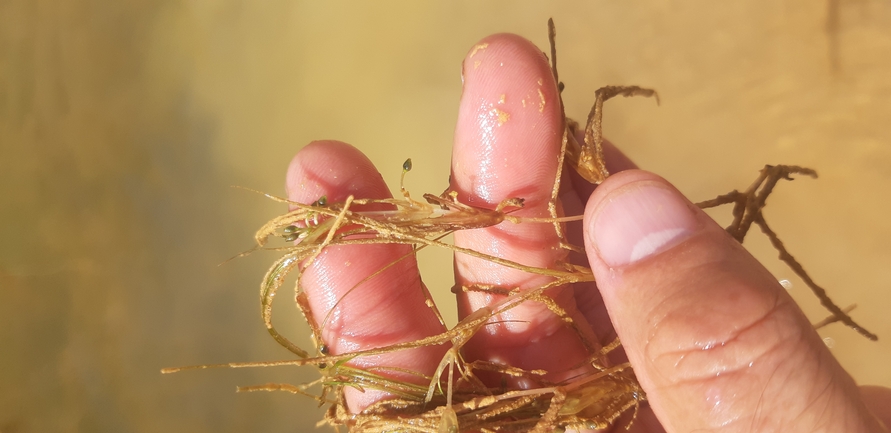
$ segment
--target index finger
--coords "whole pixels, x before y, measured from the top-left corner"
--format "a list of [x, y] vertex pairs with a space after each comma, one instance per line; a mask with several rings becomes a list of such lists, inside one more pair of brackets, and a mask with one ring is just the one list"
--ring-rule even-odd
[[[312, 311], [312, 319], [320, 329], [321, 337], [332, 355], [388, 346], [432, 336], [446, 331], [436, 315], [427, 305], [428, 294], [421, 281], [411, 246], [398, 244], [327, 246], [299, 279]], [[358, 150], [347, 144], [334, 141], [317, 141], [303, 148], [294, 158], [288, 170], [287, 181], [288, 199], [307, 204], [325, 195], [330, 202], [341, 202], [350, 195], [362, 198], [390, 198], [389, 190], [372, 163]], [[447, 348], [441, 345], [420, 347], [372, 356], [357, 357], [349, 361], [349, 365], [374, 371], [382, 376], [423, 386], [429, 385], [423, 376], [406, 373], [410, 371], [430, 376]], [[357, 413], [377, 401], [393, 396], [366, 384], [369, 389], [361, 390], [356, 387], [345, 387], [345, 397], [350, 410]]]

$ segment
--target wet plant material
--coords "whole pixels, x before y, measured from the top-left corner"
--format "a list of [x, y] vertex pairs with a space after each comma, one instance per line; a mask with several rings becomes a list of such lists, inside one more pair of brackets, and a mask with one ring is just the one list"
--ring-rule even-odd
[[[610, 365], [606, 356], [621, 345], [618, 340], [601, 348], [589, 342], [590, 355], [585, 362], [593, 368], [588, 372], [554, 384], [543, 379], [551, 371], [528, 371], [509, 365], [463, 359], [461, 349], [476, 333], [497, 316], [525, 302], [540, 302], [578, 333], [583, 342], [586, 338], [569, 315], [546, 294], [549, 287], [594, 280], [591, 269], [563, 261], [548, 268], [533, 267], [441, 241], [447, 234], [502, 224], [551, 224], [567, 250], [584, 251], [566, 240], [563, 223], [580, 220], [582, 216], [559, 216], [557, 202], [563, 166], [569, 166], [594, 185], [609, 177], [602, 154], [602, 103], [617, 96], [659, 97], [653, 90], [632, 86], [610, 86], [599, 89], [585, 126], [583, 144], [575, 140], [580, 125], [564, 116], [562, 147], [546, 218], [522, 218], [511, 214], [524, 206], [522, 197], [506, 198], [493, 210], [467, 205], [452, 191], [441, 195], [423, 194], [423, 201], [414, 199], [401, 184], [402, 198], [372, 199], [350, 196], [342, 202], [331, 203], [324, 197], [309, 205], [266, 194], [269, 198], [291, 205], [294, 210], [269, 221], [256, 234], [256, 249], [270, 249], [284, 252], [264, 276], [260, 289], [261, 315], [268, 331], [277, 342], [297, 356], [292, 360], [221, 364], [165, 369], [163, 373], [218, 367], [316, 366], [322, 374], [318, 380], [303, 385], [274, 384], [240, 387], [239, 391], [283, 391], [310, 396], [329, 408], [321, 423], [358, 432], [398, 431], [411, 432], [549, 432], [554, 430], [608, 427], [627, 411], [635, 413], [646, 397], [628, 364]], [[507, 295], [501, 301], [475, 311], [443, 333], [414, 341], [336, 355], [331, 354], [321, 338], [322, 325], [317, 323], [299, 283], [300, 275], [311, 266], [324, 249], [333, 245], [410, 244], [413, 250], [404, 259], [429, 246], [444, 248], [527, 272], [551, 277], [549, 284], [527, 290], [482, 286], [459, 287], [455, 290], [492, 292]], [[816, 326], [840, 321], [870, 339], [878, 338], [849, 317], [850, 308], [840, 309], [808, 275], [766, 223], [763, 213], [767, 198], [780, 180], [791, 180], [793, 175], [816, 177], [814, 170], [795, 166], [766, 166], [751, 187], [699, 203], [701, 209], [732, 204], [733, 223], [726, 230], [741, 243], [754, 223], [766, 234], [784, 262], [808, 285], [832, 315]], [[295, 344], [275, 329], [272, 319], [274, 296], [291, 274], [296, 275], [296, 303], [307, 321], [317, 348], [311, 353]], [[384, 366], [357, 368], [349, 362], [358, 358], [428, 346], [449, 345], [433, 376]], [[379, 401], [356, 414], [349, 411], [343, 392], [348, 388], [383, 390], [392, 397]], [[517, 390], [488, 387], [475, 374], [482, 371], [535, 380], [540, 388]], [[562, 93], [556, 66], [555, 29], [549, 20], [550, 57], [554, 76]], [[392, 379], [388, 373], [397, 372], [419, 378], [414, 383]], [[365, 211], [363, 205], [385, 205], [389, 210]], [[428, 305], [443, 322], [435, 304], [426, 292]], [[410, 159], [403, 164], [403, 181], [412, 164]], [[284, 242], [278, 247], [267, 246], [274, 237]], [[372, 279], [382, 268], [359, 283]]]

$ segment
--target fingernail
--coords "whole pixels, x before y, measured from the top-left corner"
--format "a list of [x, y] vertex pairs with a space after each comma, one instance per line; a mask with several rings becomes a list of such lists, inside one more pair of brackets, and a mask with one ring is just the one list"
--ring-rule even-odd
[[650, 181], [641, 181], [626, 185], [610, 193], [602, 202], [593, 219], [593, 228], [590, 232], [591, 240], [603, 261], [610, 266], [621, 266], [633, 263], [658, 254], [668, 249], [690, 236], [699, 226], [696, 210], [688, 201], [675, 190], [664, 185]]

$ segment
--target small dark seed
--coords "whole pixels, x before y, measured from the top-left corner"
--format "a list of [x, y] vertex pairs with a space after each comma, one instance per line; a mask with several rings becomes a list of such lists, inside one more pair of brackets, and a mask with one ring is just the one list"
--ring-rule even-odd
[[290, 242], [294, 241], [298, 239], [298, 234], [294, 233], [290, 234], [288, 234], [288, 235], [284, 237], [284, 239], [286, 242]]
[[329, 354], [329, 349], [327, 345], [323, 344], [319, 347], [320, 354], [327, 355]]
[[295, 233], [298, 229], [296, 226], [292, 225], [285, 227], [283, 230], [284, 233], [287, 234]]
[[325, 196], [323, 196], [317, 200], [318, 205], [321, 206], [326, 206], [327, 204], [327, 197]]
[[318, 368], [323, 369], [327, 368], [327, 364], [325, 363], [320, 363], [319, 365], [318, 363]]
[[412, 168], [412, 162], [411, 158], [410, 158], [406, 160], [403, 165], [403, 170], [406, 171], [406, 172], [411, 170]]

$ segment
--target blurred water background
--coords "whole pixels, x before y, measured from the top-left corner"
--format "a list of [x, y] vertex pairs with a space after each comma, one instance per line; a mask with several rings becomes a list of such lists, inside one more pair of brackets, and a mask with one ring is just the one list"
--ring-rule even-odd
[[[453, 2], [366, 2], [95, 0], [50, 1], [0, 0], [0, 433], [54, 432], [175, 432], [310, 431], [323, 412], [310, 399], [283, 393], [235, 394], [235, 386], [275, 382], [301, 383], [317, 377], [311, 368], [211, 370], [160, 376], [161, 367], [220, 362], [282, 359], [290, 357], [267, 336], [259, 315], [257, 284], [275, 255], [261, 252], [217, 267], [220, 262], [251, 246], [255, 229], [283, 207], [231, 184], [282, 194], [285, 167], [297, 149], [314, 139], [341, 139], [365, 150], [394, 189], [405, 157], [415, 160], [407, 185], [414, 192], [441, 192], [447, 181], [450, 146], [461, 88], [460, 67], [465, 53], [481, 38], [495, 32], [516, 32], [546, 48], [546, 20], [555, 17], [568, 115], [584, 118], [596, 88], [608, 84], [638, 84], [659, 89], [662, 107], [642, 98], [607, 103], [605, 133], [640, 165], [663, 175], [696, 201], [748, 186], [764, 163], [788, 163], [817, 168], [821, 178], [781, 184], [765, 213], [791, 251], [842, 307], [856, 302], [855, 318], [882, 337], [876, 344], [837, 324], [820, 332], [835, 342], [832, 350], [860, 383], [891, 386], [891, 321], [888, 314], [891, 289], [891, 2], [884, 0], [761, 0], [746, 2], [677, 1]], [[752, 232], [749, 247], [779, 278], [792, 281], [792, 293], [815, 322], [827, 315], [804, 285], [783, 266], [761, 234]], [[427, 252], [421, 257], [425, 280], [444, 306], [450, 301], [451, 264], [448, 252]], [[300, 336], [304, 329], [285, 301], [278, 316], [279, 328]], [[442, 308], [454, 323], [455, 309]]]

